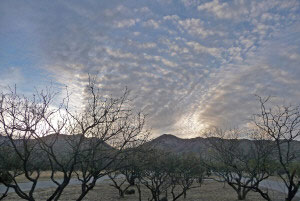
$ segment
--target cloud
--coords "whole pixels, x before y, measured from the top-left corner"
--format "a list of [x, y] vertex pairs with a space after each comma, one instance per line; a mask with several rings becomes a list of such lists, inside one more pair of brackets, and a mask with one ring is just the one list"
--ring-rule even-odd
[[23, 73], [20, 68], [16, 67], [9, 67], [1, 72], [0, 77], [0, 86], [3, 90], [3, 88], [14, 87], [15, 84], [18, 85], [22, 84], [25, 80]]
[[109, 48], [105, 48], [105, 50], [108, 55], [108, 56], [119, 59], [137, 59], [137, 56], [131, 53], [125, 52], [121, 51], [123, 50], [117, 49], [119, 50], [114, 50]]
[[143, 23], [144, 26], [147, 27], [151, 27], [155, 29], [158, 29], [160, 26], [160, 22], [158, 21], [152, 20], [154, 19], [150, 19], [144, 22]]
[[199, 53], [207, 53], [215, 57], [221, 57], [222, 50], [218, 48], [210, 47], [206, 47], [197, 42], [193, 41], [190, 41], [186, 43], [188, 46], [194, 48], [192, 49]]
[[[152, 49], [157, 47], [157, 44], [154, 42], [147, 42], [141, 43], [134, 41], [130, 39], [129, 41], [128, 39], [128, 45], [138, 47], [136, 48], [143, 49]], [[134, 35], [136, 35], [135, 32]], [[139, 35], [138, 33], [137, 35]]]
[[[149, 114], [148, 125], [157, 134], [168, 132], [183, 136], [199, 135], [200, 130], [211, 125], [231, 126], [245, 124], [257, 106], [253, 94], [278, 96], [287, 98], [290, 102], [298, 102], [300, 95], [299, 86], [299, 27], [299, 9], [297, 1], [292, 5], [287, 1], [219, 1], [215, 0], [207, 2], [192, 0], [157, 2], [142, 1], [138, 3], [131, 1], [91, 1], [86, 3], [75, 1], [71, 3], [56, 2], [52, 4], [45, 2], [27, 5], [30, 9], [23, 11], [31, 17], [22, 19], [29, 25], [34, 25], [35, 36], [40, 41], [39, 54], [43, 63], [42, 67], [62, 88], [67, 85], [74, 98], [74, 104], [81, 105], [85, 97], [85, 89], [89, 74], [97, 77], [97, 83], [103, 95], [121, 95], [126, 85], [132, 92], [135, 106]], [[12, 70], [0, 78], [6, 82], [14, 82], [8, 75], [12, 75], [21, 81], [24, 71]], [[23, 17], [22, 12], [12, 12], [17, 3], [8, 10], [16, 15], [13, 21]]]
[[175, 21], [180, 19], [181, 18], [177, 15], [166, 15], [168, 16], [164, 16], [163, 19], [166, 20], [172, 20], [173, 21], [174, 20]]
[[201, 36], [205, 38], [206, 37], [212, 35], [216, 35], [216, 34], [220, 35], [224, 35], [220, 32], [218, 32], [207, 29], [204, 28], [204, 22], [199, 19], [191, 18], [187, 18], [189, 19], [180, 20], [178, 21], [178, 25], [185, 31], [192, 35]]
[[291, 32], [286, 32], [290, 34], [282, 33], [278, 34], [275, 39], [276, 42], [270, 41], [265, 44], [265, 46], [259, 48], [255, 54], [250, 56], [244, 61], [244, 65], [229, 65], [224, 67], [223, 70], [219, 71], [214, 79], [218, 80], [217, 84], [207, 93], [210, 94], [207, 98], [207, 106], [201, 109], [200, 119], [205, 119], [206, 123], [210, 125], [239, 126], [247, 124], [252, 114], [256, 113], [258, 109], [258, 103], [254, 95], [267, 96], [274, 96], [275, 101], [274, 104], [281, 104], [288, 102], [292, 104], [299, 104], [298, 100], [300, 92], [298, 88], [300, 81], [298, 77], [300, 73], [297, 62], [291, 58], [289, 52], [295, 51], [293, 43], [299, 41], [289, 41]]
[[181, 1], [184, 5], [186, 7], [190, 7], [199, 5], [201, 2], [200, 0], [181, 0]]
[[196, 8], [200, 11], [205, 11], [213, 13], [217, 18], [228, 19], [237, 19], [241, 17], [243, 15], [247, 15], [249, 12], [247, 8], [245, 7], [244, 2], [245, 1], [234, 1], [233, 5], [230, 5], [226, 2], [223, 3], [218, 0], [214, 0], [200, 5]]
[[115, 27], [120, 28], [129, 27], [133, 26], [141, 20], [139, 19], [126, 19], [124, 20], [119, 20], [114, 22]]

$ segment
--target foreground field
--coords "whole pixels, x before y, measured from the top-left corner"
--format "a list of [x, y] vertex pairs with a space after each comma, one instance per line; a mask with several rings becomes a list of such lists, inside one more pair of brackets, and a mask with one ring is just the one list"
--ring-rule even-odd
[[[189, 191], [186, 199], [180, 199], [178, 200], [193, 201], [233, 201], [237, 200], [236, 194], [229, 186], [213, 181], [205, 181], [200, 188], [196, 188]], [[138, 199], [137, 195], [126, 195], [125, 198], [119, 198], [118, 194], [115, 188], [112, 187], [107, 184], [99, 184], [88, 194], [84, 200], [93, 201], [113, 201], [117, 200], [132, 201], [137, 201]], [[67, 201], [76, 200], [80, 191], [80, 186], [75, 185], [73, 186], [69, 186], [65, 191], [60, 200]], [[46, 189], [37, 191], [37, 196], [39, 201], [44, 201], [53, 190], [54, 189]], [[250, 192], [247, 197], [246, 201], [263, 201], [263, 200], [258, 193]], [[280, 201], [284, 200], [284, 194], [274, 191], [269, 191], [270, 194], [274, 201]], [[15, 193], [10, 193], [8, 197], [4, 200], [9, 201], [21, 201], [21, 199], [16, 196]], [[150, 196], [149, 192], [145, 189], [143, 189], [143, 201], [147, 201]], [[293, 200], [299, 200], [299, 198]]]

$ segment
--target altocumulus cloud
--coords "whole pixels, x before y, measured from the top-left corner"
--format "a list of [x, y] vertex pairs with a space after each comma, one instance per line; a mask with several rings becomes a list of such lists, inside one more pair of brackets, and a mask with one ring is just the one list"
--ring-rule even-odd
[[35, 26], [35, 34], [39, 39], [39, 46], [44, 61], [41, 67], [49, 73], [57, 83], [69, 86], [79, 101], [85, 96], [84, 87], [88, 80], [88, 74], [97, 75], [97, 81], [104, 94], [120, 94], [126, 85], [132, 92], [135, 97], [135, 105], [149, 114], [148, 125], [153, 128], [154, 135], [166, 132], [171, 132], [182, 137], [198, 135], [202, 128], [215, 125], [228, 126], [245, 125], [251, 114], [255, 112], [256, 104], [254, 94], [282, 97], [289, 102], [297, 103], [300, 97], [299, 85], [300, 85], [300, 40], [300, 15], [299, 0], [276, 1], [272, 0], [258, 1], [223, 1], [219, 0], [207, 1], [190, 0], [174, 1], [132, 1], [100, 1], [92, 0], [88, 1], [39, 1], [29, 4], [11, 1], [2, 5], [13, 11], [17, 7], [24, 6], [24, 12], [32, 13], [23, 20]]

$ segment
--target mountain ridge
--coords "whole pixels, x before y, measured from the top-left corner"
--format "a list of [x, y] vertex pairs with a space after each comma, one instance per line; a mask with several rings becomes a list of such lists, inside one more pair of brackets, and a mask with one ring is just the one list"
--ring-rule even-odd
[[[206, 138], [202, 137], [188, 138], [181, 138], [171, 134], [163, 134], [153, 139], [147, 143], [151, 145], [155, 148], [156, 148], [177, 153], [198, 153], [206, 155], [207, 152], [210, 147], [210, 140], [216, 138], [214, 139], [219, 139], [221, 138], [214, 137], [210, 137]], [[254, 141], [250, 139], [246, 139], [242, 138], [243, 139], [237, 139], [241, 142], [241, 146], [245, 147], [246, 149], [250, 147], [252, 142], [254, 142]], [[291, 145], [292, 146], [294, 151], [300, 153], [300, 141], [294, 140]], [[282, 148], [285, 149], [287, 145], [283, 144], [282, 143]], [[224, 142], [229, 141], [234, 139], [224, 139]]]

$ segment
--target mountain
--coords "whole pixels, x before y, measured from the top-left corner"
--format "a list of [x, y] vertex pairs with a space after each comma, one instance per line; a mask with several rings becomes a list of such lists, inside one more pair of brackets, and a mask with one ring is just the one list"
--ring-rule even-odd
[[[210, 141], [216, 140], [220, 140], [219, 138], [215, 138], [213, 137], [209, 138], [205, 138], [199, 137], [186, 139], [177, 137], [173, 135], [169, 134], [164, 134], [147, 143], [149, 144], [155, 148], [176, 153], [198, 153], [206, 155], [207, 152], [210, 148]], [[254, 141], [247, 139], [239, 139], [239, 146], [244, 148], [242, 149], [250, 151], [250, 147], [253, 147], [253, 143]], [[290, 145], [292, 150], [299, 155], [300, 155], [300, 141], [299, 141], [294, 140]], [[282, 150], [286, 150], [287, 146], [286, 143], [282, 143], [281, 148], [282, 146]], [[225, 138], [224, 143], [229, 143], [233, 141], [230, 139], [226, 139]], [[271, 141], [261, 141], [259, 142], [265, 143]]]
[[[199, 137], [186, 139], [177, 137], [171, 134], [164, 134], [146, 143], [146, 146], [150, 146], [159, 149], [176, 153], [198, 153], [206, 155], [207, 152], [210, 148], [210, 141], [217, 140], [221, 140], [218, 138], [205, 138]], [[70, 151], [71, 147], [78, 143], [80, 139], [80, 135], [59, 135], [58, 137], [54, 135], [50, 135], [42, 138], [48, 145], [54, 142], [54, 150], [59, 153], [65, 153]], [[245, 149], [243, 150], [249, 150], [252, 145], [254, 141], [247, 139], [239, 139], [239, 145]], [[88, 138], [84, 137], [84, 147], [88, 147], [92, 144], [99, 142], [99, 139], [95, 138]], [[300, 155], [300, 141], [293, 141], [290, 146]], [[102, 149], [114, 151], [116, 149], [112, 147], [108, 144], [102, 141]], [[7, 141], [7, 137], [0, 135], [0, 145]], [[223, 141], [229, 143], [233, 141], [228, 139], [227, 139]], [[286, 145], [284, 142], [281, 148], [286, 149]], [[16, 140], [21, 144], [22, 144], [21, 140]]]
[[[81, 138], [81, 135], [62, 135], [64, 134], [57, 135], [53, 134], [51, 135], [44, 136], [39, 139], [39, 140], [43, 141], [45, 144], [53, 146], [53, 150], [58, 154], [68, 153], [72, 152], [73, 148], [81, 141], [82, 141], [81, 146], [82, 149], [88, 148], [89, 146], [97, 144], [102, 144], [97, 148], [99, 149], [100, 148], [104, 150], [111, 150], [111, 151], [115, 150], [115, 149], [105, 142], [104, 142], [100, 139], [93, 137], [89, 138], [85, 137]], [[10, 144], [8, 137], [0, 135], [0, 145], [4, 146]], [[23, 140], [21, 139], [15, 139], [14, 141], [17, 146], [23, 146]], [[31, 139], [27, 142], [32, 145], [37, 143], [37, 139]], [[34, 147], [39, 148], [39, 145]]]
[[149, 144], [159, 149], [166, 150], [173, 152], [180, 153], [188, 152], [201, 153], [206, 152], [206, 151], [208, 147], [208, 139], [199, 137], [187, 139], [180, 138], [170, 134], [164, 134], [149, 142]]

